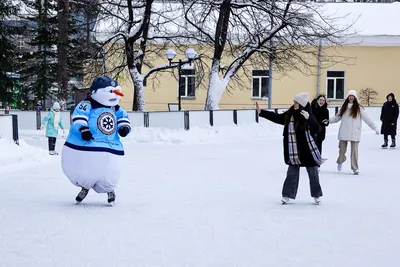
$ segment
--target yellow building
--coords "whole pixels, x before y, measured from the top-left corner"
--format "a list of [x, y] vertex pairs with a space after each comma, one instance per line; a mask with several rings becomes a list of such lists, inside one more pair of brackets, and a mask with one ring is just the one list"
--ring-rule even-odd
[[[341, 103], [349, 90], [359, 91], [364, 88], [372, 88], [378, 92], [375, 104], [380, 105], [384, 102], [387, 94], [392, 92], [396, 95], [400, 95], [400, 88], [397, 75], [400, 69], [400, 3], [386, 4], [360, 3], [325, 4], [330, 8], [337, 9], [340, 14], [349, 14], [348, 20], [357, 21], [353, 26], [358, 33], [349, 38], [344, 46], [337, 48], [322, 46], [322, 53], [328, 56], [344, 57], [348, 59], [346, 63], [338, 63], [328, 66], [322, 60], [320, 70], [316, 67], [310, 70], [314, 75], [305, 75], [299, 71], [291, 70], [280, 73], [273, 70], [272, 89], [272, 108], [278, 108], [287, 107], [292, 104], [292, 99], [295, 94], [305, 91], [309, 92], [311, 98], [320, 93], [327, 95], [330, 103], [336, 105]], [[231, 86], [229, 93], [225, 91], [219, 104], [219, 109], [253, 109], [257, 100], [264, 108], [268, 103], [268, 67], [251, 70], [251, 77], [247, 79], [242, 72], [238, 73], [238, 77], [242, 77], [241, 86]], [[169, 104], [176, 107], [178, 100], [178, 90], [177, 69], [157, 74], [156, 79], [151, 78], [146, 81], [145, 91], [146, 111], [169, 111]], [[207, 92], [206, 86], [209, 82], [207, 78], [200, 85], [197, 79], [196, 70], [186, 65], [182, 71], [181, 82], [184, 87], [182, 98], [182, 110], [204, 110]], [[127, 110], [132, 110], [133, 84], [126, 72], [119, 80], [124, 90], [125, 96], [120, 104]], [[160, 65], [168, 62], [166, 58], [160, 57], [154, 60], [153, 65]], [[202, 51], [201, 47], [191, 46], [201, 54], [211, 55], [211, 51]], [[312, 64], [317, 66], [319, 61], [315, 58]], [[375, 23], [386, 21], [381, 27]], [[175, 58], [184, 58], [183, 54], [179, 55]], [[229, 58], [225, 58], [225, 62], [229, 62]], [[210, 64], [211, 60], [204, 62]], [[109, 63], [114, 60], [108, 59]], [[148, 70], [144, 69], [143, 74]]]

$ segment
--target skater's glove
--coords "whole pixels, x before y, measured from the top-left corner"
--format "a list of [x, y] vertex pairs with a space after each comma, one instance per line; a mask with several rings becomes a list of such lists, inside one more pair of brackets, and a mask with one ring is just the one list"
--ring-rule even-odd
[[118, 132], [121, 137], [125, 137], [129, 134], [130, 128], [131, 127], [126, 126], [122, 126], [119, 130]]
[[307, 120], [308, 120], [310, 115], [309, 114], [307, 111], [303, 110], [300, 112], [303, 117]]
[[89, 127], [85, 126], [84, 126], [80, 128], [81, 136], [84, 141], [89, 141], [94, 140], [94, 139], [91, 132], [90, 131]]
[[329, 125], [329, 120], [326, 119], [322, 121], [323, 124], [328, 125]]

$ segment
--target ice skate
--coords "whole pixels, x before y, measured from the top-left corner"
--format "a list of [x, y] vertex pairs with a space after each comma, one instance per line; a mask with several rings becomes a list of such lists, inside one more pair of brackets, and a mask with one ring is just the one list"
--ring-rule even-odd
[[289, 202], [291, 200], [287, 197], [282, 197], [281, 201], [283, 205], [284, 204], [285, 204]]
[[394, 140], [392, 140], [392, 142], [390, 146], [391, 148], [395, 148], [396, 146], [396, 141]]
[[55, 151], [49, 151], [49, 155], [57, 155], [59, 154]]
[[353, 170], [354, 175], [358, 175], [359, 174], [359, 170]]
[[107, 193], [108, 197], [108, 204], [109, 202], [111, 206], [114, 206], [115, 204], [115, 198], [116, 196], [114, 191], [110, 192]]
[[382, 144], [382, 148], [387, 148], [388, 144], [388, 141], [385, 140], [383, 146]]
[[87, 195], [89, 191], [88, 189], [82, 188], [81, 190], [75, 199], [77, 202], [77, 204], [83, 201], [83, 200]]
[[321, 200], [320, 197], [314, 197], [314, 200], [315, 204], [318, 204], [316, 205], [320, 204]]
[[341, 171], [342, 169], [342, 163], [338, 164], [337, 167], [338, 171]]

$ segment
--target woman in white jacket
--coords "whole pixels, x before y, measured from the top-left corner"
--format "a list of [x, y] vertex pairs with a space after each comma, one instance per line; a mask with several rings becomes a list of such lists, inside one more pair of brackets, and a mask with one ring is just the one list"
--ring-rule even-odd
[[339, 143], [339, 156], [337, 160], [337, 167], [340, 172], [342, 168], [342, 164], [346, 161], [346, 156], [347, 146], [348, 142], [351, 142], [351, 168], [356, 176], [359, 172], [358, 161], [358, 147], [361, 139], [362, 123], [362, 119], [371, 129], [375, 130], [376, 134], [379, 135], [379, 131], [374, 123], [368, 115], [362, 106], [358, 103], [356, 91], [350, 90], [347, 98], [344, 102], [340, 110], [336, 116], [324, 121], [325, 124], [332, 123], [336, 123], [340, 121], [341, 123], [338, 135]]

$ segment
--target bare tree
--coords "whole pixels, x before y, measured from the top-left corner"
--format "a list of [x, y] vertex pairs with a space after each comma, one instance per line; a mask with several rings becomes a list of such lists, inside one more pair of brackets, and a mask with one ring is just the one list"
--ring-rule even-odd
[[361, 102], [362, 103], [368, 106], [369, 106], [374, 103], [374, 102], [377, 98], [378, 94], [378, 92], [372, 88], [365, 88], [361, 90], [359, 94], [359, 98]]
[[[171, 26], [175, 29], [180, 27], [174, 20], [176, 17], [176, 4], [162, 1], [146, 0], [141, 1], [125, 0], [99, 0], [100, 13], [98, 21], [97, 34], [103, 55], [105, 52], [108, 58], [116, 59], [111, 69], [105, 70], [106, 73], [114, 73], [114, 77], [118, 77], [120, 73], [127, 69], [134, 85], [133, 111], [144, 111], [145, 107], [144, 88], [143, 83], [150, 75], [163, 71], [178, 67], [178, 64], [163, 64], [159, 66], [155, 66], [152, 62], [156, 58], [163, 57], [169, 40], [175, 37], [168, 33], [169, 29], [167, 25]], [[144, 65], [149, 69], [146, 73], [142, 73]], [[183, 63], [190, 62], [186, 58]]]
[[[213, 54], [209, 76], [209, 82], [205, 110], [211, 110], [218, 109], [218, 104], [222, 95], [232, 80], [241, 81], [235, 78], [239, 70], [243, 70], [244, 74], [248, 74], [248, 66], [269, 66], [269, 57], [273, 57], [275, 70], [282, 71], [289, 69], [296, 69], [307, 74], [311, 74], [311, 70], [317, 65], [312, 63], [318, 56], [318, 46], [321, 40], [326, 44], [339, 47], [342, 43], [345, 33], [351, 25], [341, 28], [336, 26], [334, 22], [341, 18], [333, 18], [322, 13], [318, 8], [317, 4], [309, 2], [294, 2], [290, 0], [286, 2], [278, 2], [267, 0], [251, 0], [245, 1], [223, 0], [200, 0], [188, 1], [182, 0], [181, 3], [184, 7], [185, 17], [190, 26], [188, 30], [190, 38], [212, 47]], [[321, 52], [325, 64], [345, 61], [345, 58], [328, 56]], [[221, 64], [225, 61], [226, 67]]]

